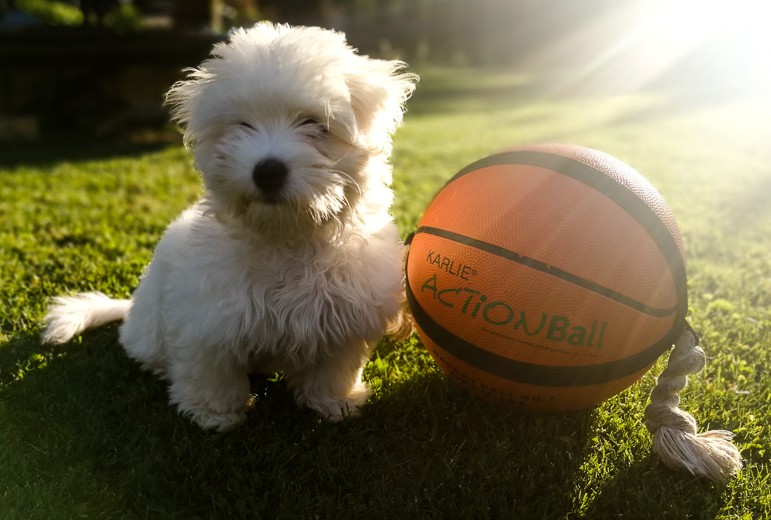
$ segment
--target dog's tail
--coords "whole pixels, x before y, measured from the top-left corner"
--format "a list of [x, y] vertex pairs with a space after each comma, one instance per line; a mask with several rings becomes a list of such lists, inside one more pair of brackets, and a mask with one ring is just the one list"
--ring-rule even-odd
[[127, 315], [132, 304], [131, 300], [120, 300], [112, 299], [99, 292], [81, 293], [74, 296], [55, 297], [45, 318], [46, 327], [42, 334], [42, 342], [60, 344], [68, 341], [73, 337], [88, 329], [97, 327], [107, 323], [124, 319]]

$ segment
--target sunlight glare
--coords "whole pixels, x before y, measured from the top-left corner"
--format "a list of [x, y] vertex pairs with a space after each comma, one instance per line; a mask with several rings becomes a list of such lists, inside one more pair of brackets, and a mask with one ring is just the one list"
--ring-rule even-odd
[[662, 19], [661, 31], [665, 33], [672, 43], [673, 49], [690, 47], [696, 45], [706, 45], [710, 50], [712, 61], [733, 65], [729, 69], [745, 76], [736, 80], [766, 85], [771, 77], [771, 33], [768, 29], [768, 21], [771, 17], [771, 4], [766, 0], [678, 0], [673, 1], [657, 0], [658, 10]]
[[559, 39], [528, 60], [525, 65], [535, 70], [559, 70], [564, 82], [560, 90], [595, 92], [632, 93], [662, 81], [675, 81], [695, 94], [715, 92], [726, 88], [757, 93], [771, 87], [771, 31], [766, 27], [771, 16], [771, 2], [766, 0], [630, 0], [617, 3], [610, 9]]

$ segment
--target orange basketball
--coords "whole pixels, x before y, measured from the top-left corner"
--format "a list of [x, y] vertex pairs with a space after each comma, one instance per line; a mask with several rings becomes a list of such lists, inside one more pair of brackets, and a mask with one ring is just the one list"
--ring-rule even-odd
[[674, 342], [684, 326], [687, 306], [686, 274], [682, 238], [673, 217], [659, 193], [633, 168], [607, 154], [587, 148], [565, 145], [537, 145], [514, 149], [482, 159], [463, 169], [444, 186], [428, 207], [412, 240], [407, 266], [407, 296], [420, 337], [439, 366], [453, 379], [478, 396], [509, 407], [541, 411], [568, 411], [586, 408], [613, 396], [637, 381]]

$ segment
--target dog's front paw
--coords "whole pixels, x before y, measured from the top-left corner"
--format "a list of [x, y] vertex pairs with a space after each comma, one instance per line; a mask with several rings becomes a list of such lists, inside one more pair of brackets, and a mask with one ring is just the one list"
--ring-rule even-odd
[[201, 428], [215, 430], [219, 432], [224, 432], [230, 430], [243, 423], [246, 419], [246, 412], [234, 412], [232, 413], [224, 413], [220, 414], [214, 413], [196, 413], [191, 416], [192, 421], [199, 425]]
[[370, 389], [365, 383], [361, 382], [354, 387], [349, 395], [344, 398], [335, 399], [331, 402], [323, 409], [317, 410], [322, 416], [333, 422], [349, 417], [358, 416], [371, 393]]
[[246, 412], [253, 407], [253, 398], [250, 398], [246, 404], [238, 407], [215, 409], [208, 407], [200, 407], [184, 409], [184, 407], [180, 405], [180, 411], [191, 419], [195, 423], [205, 430], [215, 430], [219, 432], [224, 432], [230, 430], [246, 421]]
[[360, 382], [352, 387], [350, 391], [346, 396], [342, 397], [327, 394], [309, 393], [301, 389], [295, 393], [295, 399], [298, 405], [302, 407], [306, 407], [314, 411], [323, 418], [333, 422], [359, 415], [361, 407], [365, 404], [371, 392], [370, 388], [364, 382]]
[[177, 404], [179, 413], [204, 429], [225, 432], [246, 421], [246, 412], [253, 406], [253, 397], [249, 391], [249, 381], [246, 373], [240, 372], [236, 373], [234, 368], [203, 360], [198, 356], [195, 363], [178, 363], [169, 365], [167, 373], [171, 382], [169, 389], [171, 403]]

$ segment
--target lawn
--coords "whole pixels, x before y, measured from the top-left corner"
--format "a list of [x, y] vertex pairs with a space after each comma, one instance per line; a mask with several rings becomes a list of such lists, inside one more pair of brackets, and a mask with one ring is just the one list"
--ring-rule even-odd
[[296, 407], [280, 377], [252, 377], [256, 405], [244, 427], [224, 435], [201, 431], [168, 407], [165, 384], [145, 373], [121, 351], [115, 325], [89, 332], [60, 347], [42, 346], [37, 335], [48, 298], [72, 291], [99, 290], [117, 297], [129, 297], [167, 224], [200, 195], [200, 182], [182, 145], [153, 146], [76, 143], [0, 148], [0, 519], [137, 518], [609, 518], [761, 518], [771, 516], [771, 136], [771, 100], [736, 92], [695, 100], [665, 89], [630, 95], [574, 95], [542, 89], [528, 77], [497, 71], [427, 70], [394, 141], [395, 215], [403, 237], [415, 228], [423, 210], [444, 181], [468, 163], [511, 145], [543, 141], [567, 142], [601, 149], [636, 167], [663, 194], [682, 228], [688, 255], [689, 319], [702, 336], [709, 364], [684, 390], [682, 407], [698, 419], [702, 429], [732, 429], [746, 467], [726, 484], [716, 484], [669, 470], [654, 455], [641, 415], [664, 360], [630, 389], [592, 409], [570, 414], [523, 414], [489, 405], [456, 386], [438, 369], [415, 336], [401, 344], [381, 342], [364, 375], [375, 391], [361, 418], [331, 425]]

